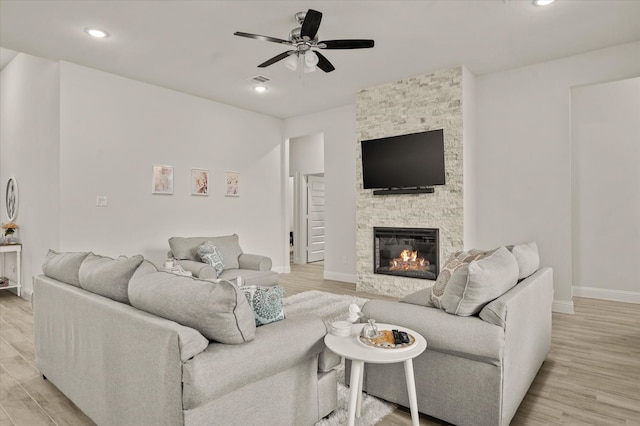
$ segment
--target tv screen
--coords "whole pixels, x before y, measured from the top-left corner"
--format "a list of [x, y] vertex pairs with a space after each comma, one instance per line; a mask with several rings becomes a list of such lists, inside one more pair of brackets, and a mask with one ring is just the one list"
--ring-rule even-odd
[[364, 189], [377, 188], [401, 188], [424, 187], [445, 184], [444, 144], [443, 129], [363, 141], [361, 143], [362, 155], [363, 185]]

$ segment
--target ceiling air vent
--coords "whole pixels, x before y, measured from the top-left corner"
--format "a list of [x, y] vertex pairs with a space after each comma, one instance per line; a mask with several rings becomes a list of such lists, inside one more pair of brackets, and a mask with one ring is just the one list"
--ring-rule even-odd
[[259, 75], [251, 78], [249, 80], [260, 83], [264, 83], [270, 81], [270, 79], [269, 78], [264, 76]]

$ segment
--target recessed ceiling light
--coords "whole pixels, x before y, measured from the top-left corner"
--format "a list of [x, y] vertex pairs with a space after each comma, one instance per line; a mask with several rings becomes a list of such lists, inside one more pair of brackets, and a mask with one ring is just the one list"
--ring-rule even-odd
[[259, 85], [258, 86], [254, 86], [254, 91], [258, 93], [263, 93], [267, 91], [269, 89], [265, 86]]
[[96, 28], [86, 28], [85, 31], [86, 33], [95, 38], [106, 38], [110, 35], [107, 32]]
[[552, 4], [555, 0], [534, 0], [533, 3], [534, 5], [539, 6], [544, 6]]

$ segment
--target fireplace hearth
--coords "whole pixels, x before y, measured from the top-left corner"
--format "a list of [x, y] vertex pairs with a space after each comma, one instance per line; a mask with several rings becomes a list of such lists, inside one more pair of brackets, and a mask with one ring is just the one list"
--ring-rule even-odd
[[374, 227], [374, 273], [421, 279], [436, 280], [439, 270], [439, 230], [434, 228], [416, 228]]

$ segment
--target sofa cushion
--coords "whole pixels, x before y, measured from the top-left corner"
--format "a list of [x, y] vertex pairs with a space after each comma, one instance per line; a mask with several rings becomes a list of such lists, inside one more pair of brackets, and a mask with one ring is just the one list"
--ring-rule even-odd
[[160, 271], [146, 260], [131, 279], [129, 287], [129, 298], [133, 307], [177, 322], [185, 326], [193, 328], [209, 339], [228, 344], [240, 344], [254, 339], [256, 328], [253, 312], [243, 292], [231, 282], [226, 281], [212, 282]]
[[[468, 316], [478, 314], [484, 305], [503, 294], [516, 284], [519, 270], [515, 257], [504, 247], [500, 247], [490, 255], [484, 258], [472, 261], [468, 266], [468, 275], [465, 280], [463, 276], [450, 279], [451, 283], [446, 287], [441, 302], [447, 312], [461, 316]], [[460, 268], [460, 275], [464, 274], [464, 269]]]
[[431, 307], [435, 307], [431, 301], [431, 294], [432, 288], [426, 288], [413, 293], [406, 296], [399, 301], [399, 302], [412, 304], [422, 306]]
[[216, 272], [216, 278], [219, 277], [222, 272], [225, 268], [223, 257], [216, 247], [211, 241], [207, 241], [198, 247], [197, 252], [202, 261], [203, 262], [208, 264], [213, 267]]
[[202, 261], [198, 255], [197, 250], [199, 246], [208, 241], [212, 242], [218, 249], [223, 258], [227, 269], [239, 268], [238, 258], [242, 253], [239, 243], [239, 239], [237, 234], [227, 236], [209, 237], [173, 237], [169, 239], [169, 244], [174, 257], [178, 259], [184, 259], [196, 261]]
[[117, 259], [100, 256], [90, 253], [87, 256], [80, 267], [79, 274], [80, 285], [83, 289], [119, 302], [129, 304], [128, 291], [129, 282], [131, 278], [144, 259], [142, 255], [136, 255], [129, 258], [122, 256]]
[[279, 278], [279, 273], [272, 271], [259, 271], [243, 269], [227, 269], [222, 272], [218, 279], [233, 281], [239, 276], [243, 277], [244, 285], [249, 285], [272, 286], [278, 284]]
[[[305, 364], [318, 355], [325, 347], [323, 339], [327, 332], [323, 321], [315, 315], [290, 316], [285, 320], [257, 328], [255, 340], [248, 344], [235, 346], [212, 343], [201, 353], [185, 363], [183, 367], [183, 408], [188, 410], [205, 405], [213, 400], [229, 394], [249, 383], [255, 383], [285, 371]], [[317, 380], [317, 365], [313, 363], [313, 370], [298, 377], [300, 381]], [[270, 395], [263, 395], [264, 404], [270, 405]], [[286, 392], [296, 391], [287, 388]], [[241, 400], [238, 404], [243, 405]]]
[[483, 320], [489, 323], [502, 327], [503, 329], [506, 327], [507, 307], [507, 303], [504, 298], [498, 297], [483, 307], [478, 316]]
[[435, 283], [431, 289], [431, 301], [434, 306], [439, 308], [444, 309], [441, 300], [449, 281], [457, 269], [471, 262], [471, 261], [485, 257], [492, 252], [476, 250], [472, 250], [468, 252], [460, 251], [455, 253], [450, 256], [446, 263], [442, 268], [437, 278]]
[[283, 303], [284, 289], [280, 286], [261, 286], [251, 285], [239, 287], [244, 293], [254, 313], [256, 326], [260, 326], [281, 320], [285, 318]]
[[68, 284], [80, 287], [79, 271], [82, 263], [90, 252], [57, 252], [53, 250], [49, 250], [43, 263], [42, 268], [44, 274], [49, 277]]
[[402, 304], [398, 307], [398, 302], [374, 299], [367, 302], [362, 308], [362, 312], [369, 317], [375, 318], [378, 323], [397, 324], [415, 331], [425, 337], [428, 343], [428, 351], [435, 351], [500, 366], [503, 358], [505, 332], [502, 328], [486, 322], [475, 316], [465, 317], [451, 315], [440, 309], [426, 307], [410, 304]]
[[526, 278], [531, 275], [540, 268], [540, 260], [537, 245], [535, 242], [526, 243], [510, 246], [506, 246], [512, 253], [516, 259], [519, 269], [518, 279], [521, 280]]

